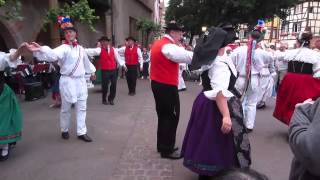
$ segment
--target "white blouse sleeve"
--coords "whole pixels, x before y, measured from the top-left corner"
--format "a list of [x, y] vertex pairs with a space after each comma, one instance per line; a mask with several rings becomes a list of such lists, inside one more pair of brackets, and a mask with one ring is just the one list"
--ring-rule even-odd
[[227, 98], [230, 98], [234, 96], [229, 90], [228, 92], [228, 88], [230, 80], [231, 73], [229, 69], [228, 65], [222, 62], [217, 61], [216, 63], [215, 61], [212, 67], [209, 71], [208, 75], [211, 80], [210, 85], [211, 83], [212, 90], [206, 91], [205, 90], [204, 94], [208, 99], [215, 100], [215, 99], [219, 92], [222, 92], [223, 96]]
[[320, 78], [320, 60], [319, 58], [318, 62], [314, 63], [313, 66], [313, 77], [316, 78]]
[[51, 47], [46, 46], [42, 46], [39, 51], [34, 52], [33, 55], [35, 57], [39, 60], [42, 61], [52, 62], [60, 60], [62, 60], [64, 56], [65, 51], [65, 47], [62, 45], [54, 49], [49, 48]]
[[184, 63], [191, 64], [192, 59], [193, 55], [193, 52], [185, 50], [183, 47], [180, 47], [174, 44], [167, 44], [162, 47], [161, 51], [164, 56], [170, 60], [177, 63]]

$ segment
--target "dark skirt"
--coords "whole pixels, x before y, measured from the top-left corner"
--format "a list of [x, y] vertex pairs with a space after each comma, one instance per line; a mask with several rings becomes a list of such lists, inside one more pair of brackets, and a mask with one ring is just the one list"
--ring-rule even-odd
[[312, 75], [305, 74], [291, 73], [287, 73], [281, 83], [278, 92], [277, 96], [275, 109], [273, 115], [273, 116], [285, 124], [289, 125], [292, 116], [295, 109], [295, 104], [301, 103], [310, 98], [316, 100], [320, 95], [320, 79], [313, 78]]
[[192, 112], [188, 126], [184, 139], [182, 150], [182, 154], [184, 157], [184, 165], [192, 171], [201, 175], [214, 176], [222, 170], [234, 167], [249, 167], [251, 162], [250, 155], [250, 146], [247, 134], [246, 134], [243, 122], [241, 103], [238, 98], [234, 98], [233, 101], [232, 106], [229, 106], [232, 122], [232, 131], [228, 134], [223, 134], [221, 130], [222, 122], [222, 116], [215, 101], [207, 99], [204, 95], [202, 91], [194, 101]]

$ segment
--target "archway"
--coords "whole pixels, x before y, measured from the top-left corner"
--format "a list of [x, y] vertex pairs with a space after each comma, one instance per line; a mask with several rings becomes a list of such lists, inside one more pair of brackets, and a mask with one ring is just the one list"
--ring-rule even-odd
[[12, 48], [16, 48], [17, 46], [17, 44], [14, 38], [11, 33], [7, 27], [4, 23], [0, 21], [0, 30], [1, 28], [0, 35], [0, 51], [8, 52], [8, 50]]

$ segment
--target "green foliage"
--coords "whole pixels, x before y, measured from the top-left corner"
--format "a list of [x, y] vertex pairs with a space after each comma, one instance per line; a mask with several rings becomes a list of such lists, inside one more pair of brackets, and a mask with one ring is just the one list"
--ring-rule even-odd
[[137, 24], [137, 30], [140, 30], [142, 33], [142, 37], [143, 39], [145, 34], [147, 41], [143, 41], [142, 43], [146, 45], [148, 44], [148, 37], [152, 32], [154, 37], [159, 37], [161, 33], [161, 25], [159, 24], [157, 24], [152, 21], [148, 19], [143, 18], [138, 20], [136, 26]]
[[95, 11], [94, 9], [91, 9], [89, 5], [87, 0], [80, 0], [76, 3], [73, 2], [71, 5], [65, 3], [62, 8], [54, 8], [49, 10], [45, 19], [45, 24], [51, 23], [53, 24], [57, 23], [57, 17], [60, 16], [68, 16], [75, 21], [77, 21], [83, 23], [87, 23], [92, 31], [95, 31], [95, 28], [93, 26], [94, 21], [98, 19], [99, 19], [99, 17], [94, 15]]
[[0, 11], [4, 12], [0, 15], [0, 19], [11, 20], [22, 20], [23, 18], [20, 13], [22, 5], [20, 1], [21, 0], [0, 0]]
[[215, 26], [223, 22], [229, 22], [235, 25], [242, 24], [247, 24], [251, 27], [255, 25], [258, 19], [271, 19], [276, 15], [283, 19], [288, 13], [284, 10], [293, 5], [300, 0], [230, 0], [169, 0], [169, 6], [166, 13], [166, 21], [175, 20], [181, 23], [186, 27], [187, 31], [193, 34], [200, 34], [202, 26]]

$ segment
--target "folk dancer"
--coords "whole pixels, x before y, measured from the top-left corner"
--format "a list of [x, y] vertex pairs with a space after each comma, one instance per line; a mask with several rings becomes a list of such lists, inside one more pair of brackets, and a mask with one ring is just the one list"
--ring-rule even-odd
[[253, 130], [256, 116], [256, 106], [258, 101], [259, 91], [260, 90], [259, 85], [259, 74], [262, 69], [264, 65], [264, 59], [272, 59], [269, 53], [259, 48], [258, 49], [258, 44], [263, 38], [262, 29], [264, 25], [264, 21], [259, 21], [259, 23], [254, 30], [250, 33], [249, 38], [248, 45], [239, 47], [232, 52], [231, 57], [234, 63], [239, 74], [239, 78], [238, 78], [235, 86], [237, 90], [241, 93], [242, 97], [241, 97], [244, 114], [244, 119], [245, 125], [249, 133]]
[[73, 26], [69, 17], [68, 16], [59, 18], [59, 22], [64, 33], [65, 39], [65, 44], [63, 44], [54, 49], [47, 46], [41, 46], [35, 42], [28, 45], [28, 48], [36, 58], [42, 61], [54, 62], [57, 61], [60, 67], [60, 72], [61, 76], [59, 82], [60, 86], [61, 102], [60, 124], [62, 135], [61, 133], [62, 138], [66, 140], [69, 139], [69, 132], [71, 117], [71, 108], [72, 104], [75, 104], [77, 121], [77, 135], [80, 140], [87, 142], [91, 142], [93, 140], [87, 135], [86, 116], [88, 92], [87, 85], [85, 77], [85, 73], [91, 74], [94, 79], [96, 69], [89, 59], [86, 50], [82, 46], [78, 44], [77, 37], [77, 30]]
[[173, 159], [180, 159], [181, 157], [180, 153], [177, 153], [178, 148], [175, 148], [175, 144], [176, 132], [179, 120], [180, 112], [180, 103], [178, 91], [178, 83], [179, 63], [191, 63], [193, 53], [184, 49], [178, 45], [183, 33], [183, 27], [172, 21], [166, 25], [166, 35], [162, 38], [154, 43], [151, 50], [151, 86], [155, 101], [158, 119], [157, 142], [157, 149], [162, 158]]
[[136, 84], [138, 76], [139, 69], [138, 68], [142, 69], [143, 61], [142, 53], [141, 50], [135, 43], [136, 40], [132, 37], [127, 37], [126, 40], [126, 46], [119, 49], [118, 50], [119, 54], [124, 54], [124, 58], [125, 64], [127, 68], [126, 74], [126, 78], [129, 91], [128, 95], [133, 96], [136, 94]]
[[285, 124], [289, 125], [291, 118], [295, 108], [296, 104], [301, 103], [310, 98], [316, 100], [320, 95], [320, 54], [314, 50], [310, 49], [311, 40], [313, 36], [311, 32], [305, 31], [300, 33], [297, 39], [297, 43], [298, 49], [290, 50], [287, 51], [284, 57], [284, 61], [288, 62], [288, 71], [284, 77], [279, 87], [277, 96], [275, 109], [273, 115], [277, 119]]
[[211, 59], [211, 65], [202, 66], [201, 70], [203, 71], [201, 75], [202, 80], [203, 90], [199, 94], [194, 102], [190, 119], [184, 139], [182, 150], [182, 154], [184, 157], [183, 165], [199, 175], [199, 180], [207, 180], [224, 170], [232, 168], [247, 168], [251, 165], [250, 150], [250, 145], [243, 119], [243, 113], [240, 99], [240, 95], [234, 87], [237, 77], [237, 71], [232, 61], [225, 52], [225, 46], [231, 43], [235, 40], [235, 32], [231, 25], [226, 24], [221, 27], [210, 29], [207, 38], [210, 42], [204, 41], [204, 46], [198, 44], [195, 49], [195, 54], [199, 47], [206, 53], [207, 57]]
[[23, 50], [26, 44], [24, 42], [18, 50], [12, 50], [8, 53], [0, 52], [0, 118], [0, 161], [4, 161], [8, 159], [10, 154], [10, 150], [12, 146], [16, 144], [17, 141], [21, 140], [22, 124], [22, 115], [20, 107], [18, 101], [15, 96], [14, 92], [11, 89], [5, 82], [4, 75], [4, 71], [6, 67], [11, 67], [13, 68], [17, 66], [19, 57]]

